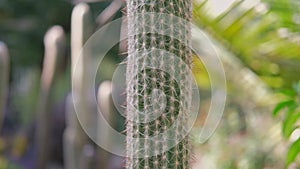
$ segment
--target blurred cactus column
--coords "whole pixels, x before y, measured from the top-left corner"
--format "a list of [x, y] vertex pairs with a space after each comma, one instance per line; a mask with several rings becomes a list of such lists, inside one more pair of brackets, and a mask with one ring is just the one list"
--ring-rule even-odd
[[38, 106], [37, 119], [36, 139], [37, 143], [37, 169], [45, 169], [49, 163], [49, 159], [51, 151], [50, 141], [50, 137], [51, 129], [50, 131], [51, 123], [54, 124], [51, 120], [53, 118], [51, 114], [51, 108], [53, 100], [51, 95], [52, 93], [53, 87], [56, 77], [58, 74], [58, 68], [64, 60], [66, 48], [65, 35], [63, 28], [60, 26], [52, 26], [47, 32], [44, 38], [45, 52], [43, 67], [41, 78], [39, 102]]
[[9, 56], [7, 46], [2, 42], [0, 42], [0, 130], [5, 116], [5, 111], [7, 96], [8, 92], [9, 74], [9, 64], [10, 64], [9, 60]]
[[[127, 0], [128, 26], [128, 59], [126, 76], [127, 80], [127, 153], [126, 169], [186, 169], [190, 168], [189, 162], [190, 160], [189, 142], [187, 134], [188, 105], [191, 104], [191, 97], [185, 97], [185, 95], [191, 95], [191, 83], [188, 79], [188, 72], [186, 66], [190, 68], [192, 61], [191, 51], [188, 45], [190, 45], [191, 33], [190, 26], [183, 21], [174, 23], [176, 16], [188, 21], [192, 20], [191, 19], [192, 0]], [[162, 59], [168, 52], [173, 54], [179, 58], [167, 57]], [[151, 29], [159, 31], [159, 33], [143, 32]], [[156, 13], [159, 18], [150, 16], [148, 12]], [[169, 14], [169, 16], [165, 17], [159, 13]], [[172, 76], [180, 76], [179, 81]], [[162, 67], [169, 68], [168, 70], [161, 70]], [[182, 39], [174, 38], [175, 34]], [[169, 33], [172, 35], [164, 35], [164, 33]], [[175, 59], [180, 59], [179, 63]]]
[[[74, 7], [72, 14], [71, 23], [71, 65], [73, 85], [72, 87], [75, 88], [74, 92], [72, 93], [73, 99], [75, 96], [77, 103], [78, 107], [76, 107], [77, 112], [74, 111], [74, 108], [69, 108], [69, 112], [67, 112], [67, 128], [65, 132], [64, 139], [64, 149], [65, 169], [83, 169], [90, 168], [91, 162], [94, 155], [94, 148], [89, 138], [82, 128], [81, 125], [89, 124], [93, 123], [92, 118], [88, 116], [97, 110], [91, 106], [91, 102], [93, 91], [91, 87], [92, 80], [89, 71], [89, 66], [91, 62], [91, 59], [89, 55], [89, 49], [83, 50], [82, 49], [85, 43], [92, 34], [95, 26], [92, 19], [92, 15], [90, 9], [88, 5], [84, 3], [80, 3]], [[69, 104], [74, 101], [69, 98]], [[80, 124], [77, 118], [77, 115], [80, 120]], [[76, 68], [76, 75], [74, 73]]]
[[77, 119], [74, 107], [73, 101], [72, 94], [69, 94], [66, 100], [66, 128], [64, 132], [63, 139], [63, 143], [64, 163], [64, 168], [67, 169], [76, 169], [78, 168], [77, 164], [78, 162], [75, 155], [76, 155], [76, 151], [75, 147], [76, 143], [76, 134], [78, 126], [79, 125]]
[[[112, 97], [112, 82], [108, 81], [105, 81], [100, 84], [98, 91], [98, 102], [99, 108], [102, 114], [109, 125], [113, 127], [116, 127], [116, 121], [115, 116], [117, 109], [116, 111]], [[113, 140], [111, 140], [113, 136], [105, 129], [108, 128], [102, 125], [107, 125], [101, 122], [100, 122], [97, 123], [98, 129], [98, 141], [101, 142], [105, 142], [107, 146], [108, 145], [111, 145], [110, 148], [113, 148]], [[110, 169], [109, 165], [111, 158], [111, 157], [110, 153], [100, 148], [97, 149], [97, 150], [99, 158], [97, 159], [99, 159], [98, 163], [101, 164], [101, 169]]]

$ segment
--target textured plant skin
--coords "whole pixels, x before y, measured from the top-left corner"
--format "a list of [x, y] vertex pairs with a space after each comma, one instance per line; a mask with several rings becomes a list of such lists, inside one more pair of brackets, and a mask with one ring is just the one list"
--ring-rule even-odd
[[0, 42], [0, 127], [1, 129], [5, 113], [5, 108], [7, 96], [8, 87], [9, 77], [9, 56], [7, 46], [2, 42]]
[[[143, 15], [149, 12], [164, 13], [179, 17], [190, 22], [191, 16], [191, 0], [127, 0], [128, 26], [128, 58], [126, 78], [127, 78], [127, 119], [126, 128], [127, 132], [126, 151], [127, 155], [126, 166], [127, 169], [185, 169], [190, 168], [189, 162], [190, 160], [190, 146], [188, 136], [184, 136], [182, 140], [178, 139], [183, 136], [187, 129], [186, 126], [188, 115], [188, 109], [182, 104], [192, 100], [183, 100], [182, 95], [188, 94], [189, 90], [187, 86], [191, 83], [186, 79], [187, 73], [181, 65], [174, 65], [167, 73], [162, 70], [145, 66], [154, 63], [159, 63], [161, 67], [162, 65], [175, 63], [172, 58], [160, 62], [159, 53], [150, 53], [149, 51], [155, 48], [172, 53], [184, 62], [180, 64], [186, 64], [189, 68], [192, 62], [191, 49], [185, 44], [190, 44], [190, 27], [187, 25], [180, 25], [183, 29], [180, 33], [180, 40], [162, 34], [143, 32], [136, 35], [137, 30], [145, 30], [150, 26], [143, 23], [158, 22], [156, 18], [147, 17], [143, 18]], [[173, 125], [176, 120], [178, 122], [173, 132], [167, 134], [163, 134], [162, 142], [157, 141], [152, 144], [149, 143], [150, 138], [160, 134], [167, 130]], [[168, 24], [169, 18], [162, 18], [158, 21], [161, 23], [161, 31], [173, 29], [177, 29], [178, 25]], [[163, 106], [163, 113], [154, 120], [148, 120], [151, 118], [149, 112], [160, 112]], [[157, 89], [165, 94], [164, 99], [161, 99], [160, 94], [153, 98], [153, 93]], [[177, 81], [170, 75], [178, 71], [181, 80]], [[151, 110], [142, 116], [136, 113], [136, 110], [140, 111]], [[137, 16], [142, 16], [138, 20]]]
[[38, 106], [37, 119], [37, 129], [36, 133], [37, 145], [37, 168], [42, 169], [46, 168], [49, 162], [50, 152], [49, 146], [50, 134], [50, 120], [48, 120], [52, 118], [51, 112], [51, 108], [53, 100], [52, 95], [51, 95], [53, 87], [56, 77], [58, 74], [57, 70], [60, 64], [64, 59], [66, 47], [65, 40], [65, 34], [61, 26], [52, 26], [47, 32], [44, 38], [45, 52], [43, 68], [41, 78], [39, 102]]

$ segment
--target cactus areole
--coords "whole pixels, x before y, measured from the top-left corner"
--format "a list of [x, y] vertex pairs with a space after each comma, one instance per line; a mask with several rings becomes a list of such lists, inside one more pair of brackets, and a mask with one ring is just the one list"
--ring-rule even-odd
[[[128, 26], [128, 57], [126, 77], [127, 89], [126, 128], [127, 132], [126, 145], [126, 169], [185, 169], [190, 168], [189, 162], [190, 158], [189, 142], [186, 127], [189, 114], [189, 106], [191, 103], [191, 81], [188, 77], [189, 68], [191, 67], [192, 59], [190, 44], [191, 34], [190, 24], [185, 24], [191, 20], [191, 11], [192, 5], [191, 0], [127, 0]], [[176, 18], [181, 18], [186, 22], [181, 22]], [[152, 32], [154, 28], [156, 33]]]

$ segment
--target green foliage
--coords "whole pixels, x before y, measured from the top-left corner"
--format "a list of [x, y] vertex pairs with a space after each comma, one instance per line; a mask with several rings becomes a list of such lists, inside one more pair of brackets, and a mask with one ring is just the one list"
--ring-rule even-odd
[[[207, 8], [209, 0], [195, 1], [194, 16], [195, 23], [204, 28], [224, 45], [229, 50], [242, 60], [244, 64], [252, 70], [271, 87], [279, 89], [288, 88], [294, 83], [299, 80], [300, 49], [298, 40], [299, 36], [300, 5], [298, 0], [264, 0], [252, 7], [246, 7], [242, 4], [246, 1], [238, 1], [234, 3], [218, 16], [211, 16]], [[282, 125], [282, 133], [285, 138], [290, 138], [293, 132], [299, 128], [298, 123], [300, 116], [299, 102], [300, 84], [299, 82], [290, 90], [282, 90], [281, 94], [285, 95], [285, 99], [276, 105], [273, 112], [273, 116], [279, 116], [280, 112], [284, 112], [284, 117]], [[294, 162], [299, 153], [299, 138], [296, 138], [289, 149], [287, 159], [287, 165]]]
[[297, 21], [296, 17], [299, 17], [300, 11], [300, 4], [298, 0], [263, 0], [263, 1], [268, 3], [272, 12], [273, 13], [278, 16], [278, 17], [280, 20], [280, 26], [288, 28], [292, 30], [293, 31], [299, 31], [300, 26], [297, 22], [299, 22], [299, 18], [298, 21]]
[[[282, 126], [282, 130], [283, 136], [287, 139], [289, 139], [295, 130], [299, 129], [298, 121], [300, 120], [300, 80], [298, 83], [294, 85], [292, 89], [288, 90], [284, 90], [281, 92], [285, 95], [286, 99], [282, 102], [278, 103], [273, 112], [274, 116], [278, 116], [280, 111], [284, 113], [284, 117]], [[297, 138], [293, 138], [292, 144], [289, 148], [287, 155], [286, 164], [288, 166], [294, 162], [295, 162], [297, 157], [300, 153], [300, 138], [297, 134]]]
[[69, 30], [70, 20], [70, 15], [72, 4], [66, 1], [58, 0], [46, 1], [24, 0], [0, 0], [0, 36], [1, 40], [5, 42], [9, 48], [12, 62], [13, 72], [19, 71], [20, 67], [22, 68], [26, 67], [27, 68], [32, 66], [37, 68], [42, 61], [43, 53], [43, 37], [48, 28], [53, 25], [61, 25], [66, 29], [64, 30]]
[[287, 107], [288, 108], [294, 107], [295, 103], [296, 104], [294, 100], [289, 100], [281, 102], [280, 102], [275, 108], [273, 112], [274, 115], [277, 115], [278, 113], [278, 112]]
[[3, 157], [1, 155], [0, 160], [0, 168], [3, 169], [23, 169], [23, 168], [13, 163], [12, 163]]
[[290, 146], [287, 156], [287, 163], [286, 161], [287, 166], [288, 166], [294, 162], [299, 154], [300, 150], [300, 139], [298, 139]]
[[210, 15], [211, 13], [207, 11], [208, 4], [209, 0], [207, 1], [196, 1], [194, 5], [194, 20], [197, 25], [203, 27], [224, 45], [227, 49], [231, 51], [244, 62], [244, 64], [257, 74], [272, 88], [280, 88], [287, 87], [299, 80], [298, 74], [300, 73], [299, 65], [300, 61], [300, 48], [297, 39], [299, 36], [299, 25], [297, 22], [297, 17], [299, 21], [299, 5], [297, 0], [285, 1], [287, 0], [265, 0], [252, 7], [245, 7], [245, 1], [238, 1], [234, 3], [220, 15], [215, 17]]

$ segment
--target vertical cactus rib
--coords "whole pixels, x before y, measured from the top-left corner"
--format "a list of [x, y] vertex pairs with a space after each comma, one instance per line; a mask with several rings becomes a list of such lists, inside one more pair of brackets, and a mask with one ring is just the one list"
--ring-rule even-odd
[[57, 69], [63, 58], [65, 54], [65, 35], [62, 26], [52, 26], [47, 32], [44, 38], [45, 52], [43, 67], [41, 78], [39, 102], [38, 106], [37, 119], [37, 131], [36, 135], [37, 143], [37, 158], [38, 156], [37, 165], [37, 169], [45, 169], [49, 162], [50, 149], [49, 145], [50, 135], [50, 125], [49, 120], [52, 116], [51, 115], [51, 105], [52, 103], [51, 92], [55, 79], [56, 74], [57, 76]]
[[2, 127], [3, 119], [4, 121], [6, 103], [8, 91], [9, 75], [9, 56], [7, 46], [2, 42], [0, 42], [0, 128]]
[[[185, 24], [187, 22], [172, 23], [173, 19], [169, 17], [178, 17], [186, 21], [191, 21], [191, 0], [127, 0], [128, 24], [128, 58], [126, 78], [127, 78], [127, 122], [126, 127], [127, 131], [126, 150], [127, 155], [126, 168], [129, 169], [186, 169], [190, 168], [189, 162], [190, 156], [188, 136], [183, 135], [187, 132], [188, 105], [191, 101], [190, 97], [186, 97], [183, 95], [191, 95], [191, 91], [189, 87], [191, 83], [187, 77], [188, 73], [184, 65], [191, 67], [192, 59], [190, 46], [191, 33], [190, 26]], [[149, 13], [164, 13], [170, 16], [158, 18], [154, 17], [148, 17]], [[166, 52], [171, 53], [179, 58], [169, 57], [162, 59], [161, 55], [166, 55]], [[163, 132], [162, 139], [152, 142], [151, 138], [157, 136]], [[151, 115], [162, 111], [162, 114], [153, 120]], [[158, 33], [149, 32], [145, 32], [148, 28], [158, 30]], [[174, 124], [176, 124], [172, 132], [164, 133]], [[177, 39], [173, 36], [176, 31], [182, 39]], [[159, 21], [159, 28], [151, 28], [152, 25], [156, 25]], [[167, 64], [169, 69], [167, 72], [163, 69]], [[174, 79], [174, 76], [180, 76], [179, 81]], [[167, 30], [171, 30], [169, 35], [165, 35]], [[146, 66], [155, 64], [155, 68]], [[144, 113], [136, 113], [136, 110]], [[179, 63], [176, 59], [180, 59]]]

